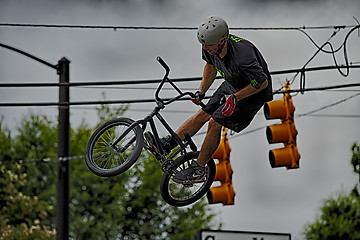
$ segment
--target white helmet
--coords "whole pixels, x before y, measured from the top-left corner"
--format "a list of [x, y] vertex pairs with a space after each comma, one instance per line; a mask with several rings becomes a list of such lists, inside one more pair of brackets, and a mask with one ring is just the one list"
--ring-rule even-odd
[[219, 44], [223, 39], [227, 40], [229, 36], [229, 29], [227, 24], [225, 20], [219, 17], [213, 16], [209, 16], [211, 17], [206, 18], [198, 28], [197, 33], [198, 41], [202, 44], [208, 45]]

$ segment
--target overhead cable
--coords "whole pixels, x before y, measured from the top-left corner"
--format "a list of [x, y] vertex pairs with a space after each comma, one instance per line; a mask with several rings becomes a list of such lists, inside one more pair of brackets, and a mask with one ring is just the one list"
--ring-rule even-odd
[[355, 97], [360, 96], [360, 93], [358, 93], [353, 95], [352, 95], [348, 97], [338, 101], [322, 107], [308, 112], [307, 113], [299, 114], [298, 113], [297, 117], [301, 117], [306, 116], [319, 111], [326, 109], [330, 107], [332, 107], [339, 104], [351, 99]]
[[[0, 27], [11, 27], [34, 28], [49, 28], [72, 29], [102, 29], [123, 30], [197, 30], [197, 27], [185, 27], [163, 26], [131, 26], [109, 25], [84, 25], [62, 24], [41, 24], [19, 23], [0, 23]], [[300, 30], [298, 29], [306, 30], [310, 30], [333, 29], [340, 29], [351, 28], [356, 25], [332, 25], [330, 26], [312, 26], [290, 27], [230, 27], [231, 30]]]
[[[41, 106], [53, 106], [86, 105], [109, 104], [123, 104], [140, 103], [144, 103], [155, 102], [155, 99], [134, 99], [132, 100], [113, 100], [91, 101], [82, 101], [60, 102], [43, 102], [33, 103], [29, 102], [15, 103], [14, 102], [10, 103], [0, 103], [0, 107], [18, 107]], [[288, 92], [294, 93], [304, 91], [320, 91], [332, 89], [336, 89], [354, 87], [360, 86], [360, 83], [353, 83], [351, 84], [346, 84], [333, 86], [313, 88], [305, 89], [301, 89], [285, 91], [275, 91], [274, 94], [282, 94]], [[191, 98], [181, 98], [180, 101], [188, 100]], [[172, 98], [165, 98], [162, 100], [167, 101]], [[208, 98], [210, 97], [205, 97]]]
[[3, 165], [19, 164], [36, 163], [53, 163], [66, 161], [75, 160], [83, 160], [84, 158], [84, 156], [68, 156], [70, 157], [65, 157], [53, 158], [47, 157], [40, 159], [30, 159], [22, 160], [24, 159], [12, 160], [1, 160], [0, 163]]
[[[143, 84], [147, 84], [160, 83], [163, 79], [151, 79], [147, 80], [142, 79], [138, 80], [128, 80], [106, 81], [91, 81], [81, 82], [59, 83], [0, 83], [0, 87], [48, 87], [68, 86], [70, 87], [93, 86], [117, 85], [126, 85]], [[293, 73], [297, 73], [302, 71], [307, 72], [326, 70], [341, 68], [360, 68], [360, 65], [352, 65], [348, 66], [324, 66], [305, 68], [293, 69], [274, 71], [270, 72], [271, 75], [277, 75]], [[197, 81], [201, 81], [202, 77], [190, 77], [186, 78], [171, 78], [171, 81], [176, 82], [184, 82]], [[224, 79], [220, 76], [217, 76], [216, 79]]]
[[[294, 82], [296, 77], [300, 74], [300, 89], [304, 89], [305, 87], [305, 72], [304, 70], [307, 65], [321, 52], [332, 55], [333, 60], [337, 70], [342, 76], [346, 77], [349, 75], [350, 71], [350, 67], [351, 63], [349, 63], [347, 48], [347, 43], [350, 36], [355, 30], [359, 31], [360, 27], [360, 25], [356, 18], [354, 19], [357, 21], [358, 25], [352, 27], [348, 33], [346, 34], [342, 43], [337, 49], [334, 48], [332, 43], [330, 41], [341, 29], [342, 28], [338, 28], [334, 29], [334, 31], [330, 36], [327, 41], [326, 41], [320, 46], [318, 45], [308, 33], [301, 29], [299, 29], [314, 45], [317, 49], [315, 53], [311, 56], [309, 60], [305, 63], [300, 71], [298, 71], [292, 79], [291, 84]], [[343, 56], [345, 63], [344, 65], [339, 65], [335, 55], [339, 50], [343, 49]], [[328, 46], [330, 47], [330, 51], [323, 49], [327, 46]], [[344, 73], [341, 69], [345, 67], [346, 71]], [[283, 87], [279, 88], [283, 90]]]

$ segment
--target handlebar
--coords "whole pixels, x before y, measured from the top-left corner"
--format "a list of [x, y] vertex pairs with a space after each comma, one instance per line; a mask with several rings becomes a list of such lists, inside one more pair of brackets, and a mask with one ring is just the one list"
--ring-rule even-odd
[[[155, 96], [156, 100], [164, 104], [165, 105], [169, 104], [183, 97], [184, 96], [188, 95], [193, 98], [195, 97], [195, 94], [191, 92], [182, 92], [168, 77], [170, 70], [169, 66], [167, 65], [163, 59], [159, 56], [156, 59], [163, 67], [164, 68], [166, 72], [161, 82], [156, 91]], [[179, 95], [169, 100], [165, 101], [159, 97], [159, 93], [163, 85], [166, 81], [170, 83], [175, 89], [179, 94]], [[201, 104], [200, 102], [201, 107], [205, 107], [205, 104], [201, 102]]]
[[159, 56], [156, 58], [159, 63], [163, 66], [166, 71], [166, 73], [164, 77], [165, 78], [167, 78], [169, 74], [170, 70], [169, 66], [168, 66], [160, 56]]

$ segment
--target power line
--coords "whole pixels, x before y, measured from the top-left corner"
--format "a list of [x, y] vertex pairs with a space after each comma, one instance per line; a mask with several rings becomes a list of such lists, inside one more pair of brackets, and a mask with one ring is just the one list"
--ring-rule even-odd
[[[81, 82], [59, 83], [0, 83], [0, 87], [52, 87], [67, 86], [72, 87], [93, 86], [124, 85], [128, 85], [147, 84], [160, 83], [163, 79], [140, 79], [138, 80], [128, 80], [106, 81], [93, 81]], [[318, 66], [320, 67], [303, 68], [297, 69], [293, 69], [274, 71], [270, 72], [271, 75], [279, 75], [292, 73], [307, 72], [326, 70], [337, 69], [337, 66]], [[176, 82], [184, 82], [197, 81], [201, 81], [202, 77], [189, 77], [185, 78], [172, 78], [171, 81]], [[349, 68], [360, 68], [360, 65], [350, 65]], [[222, 76], [217, 76], [216, 79], [222, 79]], [[338, 66], [341, 68], [347, 68], [347, 66]]]
[[331, 90], [334, 89], [347, 88], [360, 86], [360, 83], [352, 83], [350, 84], [345, 84], [332, 86], [320, 87], [313, 88], [299, 89], [284, 91], [275, 91], [274, 94], [292, 93], [302, 92], [319, 91]]
[[[310, 114], [305, 116], [314, 117], [318, 117], [335, 118], [360, 118], [360, 115], [350, 114]], [[195, 111], [177, 110], [164, 110], [161, 112], [166, 113], [171, 113], [188, 114], [193, 114], [194, 112]], [[136, 112], [149, 112], [149, 110], [147, 109], [128, 109], [127, 112], [135, 111]], [[303, 117], [298, 114], [295, 114], [295, 117]], [[263, 115], [262, 113], [258, 113], [257, 115]]]
[[299, 117], [301, 117], [306, 116], [319, 111], [326, 109], [330, 107], [332, 107], [339, 104], [351, 99], [352, 98], [359, 96], [360, 96], [360, 93], [358, 93], [353, 95], [352, 95], [348, 97], [336, 102], [325, 106], [308, 112], [307, 113], [296, 115]]
[[[312, 114], [307, 116], [312, 117], [317, 117], [336, 118], [360, 118], [360, 115], [352, 114]], [[195, 112], [191, 110], [180, 110], [168, 109], [166, 108], [162, 110], [162, 113], [184, 114], [192, 114]], [[141, 112], [148, 113], [149, 111], [149, 109], [129, 108], [126, 112]], [[93, 110], [95, 111], [96, 109], [92, 107], [75, 107], [71, 109], [74, 110]], [[264, 115], [264, 114], [259, 112], [257, 115]], [[296, 117], [299, 115], [295, 114], [295, 118]]]
[[[303, 69], [314, 59], [317, 54], [321, 52], [332, 55], [333, 60], [337, 70], [342, 76], [346, 77], [349, 75], [350, 71], [350, 65], [352, 65], [348, 58], [347, 48], [347, 44], [348, 40], [352, 33], [356, 30], [358, 30], [358, 34], [359, 36], [359, 31], [360, 25], [359, 21], [354, 17], [354, 18], [358, 24], [350, 29], [347, 34], [346, 34], [342, 44], [336, 49], [334, 49], [333, 44], [329, 41], [342, 29], [340, 28], [334, 29], [333, 33], [330, 36], [327, 41], [320, 46], [316, 43], [312, 37], [306, 32], [304, 30], [300, 29], [298, 30], [302, 33], [314, 44], [317, 49], [307, 62], [303, 65]], [[300, 71], [295, 74], [290, 84], [294, 82], [296, 77], [300, 74], [300, 89], [305, 89], [305, 71]], [[335, 55], [339, 50], [343, 49], [343, 56], [345, 63], [345, 72], [342, 71], [342, 68], [338, 63], [337, 59]], [[330, 47], [331, 51], [325, 50], [326, 45]], [[301, 93], [303, 93], [302, 90]]]
[[[305, 116], [310, 117], [318, 117], [335, 118], [360, 118], [360, 115], [356, 115], [350, 114], [349, 115], [345, 114], [310, 114]], [[297, 116], [296, 114], [295, 116]]]
[[4, 160], [0, 161], [0, 162], [2, 165], [21, 164], [32, 164], [37, 163], [35, 164], [42, 163], [55, 163], [67, 161], [76, 160], [83, 160], [85, 156], [83, 155], [81, 156], [71, 156], [67, 157], [53, 158], [47, 157], [40, 159], [33, 159], [25, 160], [21, 159], [15, 160]]
[[[312, 43], [316, 46], [317, 50], [313, 56], [308, 60], [302, 68], [295, 71], [296, 74], [293, 78], [292, 83], [298, 74], [300, 74], [300, 88], [301, 90], [305, 89], [305, 72], [310, 70], [305, 68], [314, 58], [319, 52], [329, 53], [333, 56], [335, 66], [330, 66], [336, 68], [340, 73], [342, 75], [346, 77], [349, 74], [352, 63], [348, 61], [347, 51], [346, 47], [348, 39], [354, 31], [360, 28], [359, 21], [354, 17], [358, 24], [349, 26], [345, 25], [322, 26], [318, 27], [296, 27], [282, 28], [284, 27], [277, 28], [271, 27], [249, 28], [231, 28], [229, 29], [236, 30], [298, 30], [309, 38]], [[198, 29], [193, 27], [144, 27], [140, 26], [136, 27], [132, 26], [123, 26], [79, 25], [67, 25], [45, 24], [34, 24], [12, 23], [0, 23], [0, 26], [11, 27], [33, 27], [56, 28], [71, 28], [108, 29], [110, 28], [115, 30], [120, 29], [133, 29], [176, 30], [193, 30]], [[333, 33], [327, 41], [322, 45], [320, 47], [304, 29], [334, 29]], [[346, 35], [343, 42], [340, 47], [334, 50], [333, 45], [329, 42], [340, 30], [346, 28], [351, 28], [349, 32]], [[341, 49], [345, 50], [344, 51], [345, 66], [339, 65], [334, 54]], [[57, 86], [52, 83], [43, 85], [38, 83], [34, 83], [32, 84], [20, 84], [23, 86], [33, 87], [48, 86]], [[46, 62], [31, 55], [27, 54], [27, 55], [52, 67], [57, 69], [57, 66]], [[22, 51], [0, 43], [0, 46], [23, 53]], [[90, 83], [66, 83], [70, 86], [79, 86]], [[278, 74], [291, 73], [288, 71], [280, 71], [276, 72], [272, 72], [271, 74]], [[102, 83], [96, 83], [99, 85], [108, 84], [110, 85], [115, 83], [104, 82]], [[324, 46], [330, 46], [331, 51], [324, 50]], [[346, 68], [346, 73], [342, 72], [341, 68]], [[121, 84], [134, 84], [130, 82], [126, 83], [122, 82]], [[196, 81], [199, 78], [194, 78], [190, 80]], [[11, 85], [4, 84], [3, 86], [11, 87]], [[152, 81], [146, 80], [148, 84]], [[321, 69], [317, 68], [316, 71]], [[154, 80], [158, 82], [160, 80]], [[299, 91], [302, 93], [305, 91]]]
[[[87, 105], [110, 104], [121, 104], [142, 103], [146, 103], [155, 102], [155, 99], [134, 99], [132, 100], [113, 100], [91, 101], [84, 101], [62, 102], [38, 102], [30, 103], [32, 102], [6, 103], [0, 103], [0, 107], [19, 107], [40, 106], [66, 106], [73, 105], [71, 106]], [[294, 92], [317, 91], [322, 91], [330, 89], [335, 89], [353, 87], [360, 86], [360, 83], [354, 83], [350, 84], [345, 84], [333, 86], [313, 88], [284, 91], [275, 91], [274, 94], [281, 94], [287, 92], [296, 93]], [[177, 100], [181, 100], [179, 101], [189, 100], [189, 98], [183, 98]], [[167, 101], [172, 98], [165, 98], [162, 100]]]
[[[0, 23], [0, 27], [8, 27], [31, 28], [48, 28], [71, 29], [110, 29], [115, 31], [120, 30], [186, 30], [184, 31], [191, 30], [197, 30], [197, 27], [185, 27], [163, 26], [132, 26], [110, 25], [88, 25], [54, 24], [41, 24], [19, 23]], [[230, 27], [231, 30], [271, 30], [269, 31], [278, 30], [292, 30], [290, 31], [299, 30], [311, 30], [334, 29], [341, 29], [352, 28], [357, 25], [332, 25], [330, 26], [312, 26], [290, 27]]]
[[[152, 79], [146, 80], [142, 79], [144, 80], [129, 80], [107, 81], [101, 81], [81, 82], [59, 83], [0, 83], [0, 87], [52, 87], [67, 86], [71, 87], [92, 86], [97, 86], [118, 85], [126, 85], [147, 84], [159, 83], [163, 80], [161, 79]], [[172, 79], [173, 82], [196, 81], [202, 80], [201, 79], [201, 77], [195, 77], [191, 78], [180, 78]], [[360, 65], [357, 67], [360, 68]]]

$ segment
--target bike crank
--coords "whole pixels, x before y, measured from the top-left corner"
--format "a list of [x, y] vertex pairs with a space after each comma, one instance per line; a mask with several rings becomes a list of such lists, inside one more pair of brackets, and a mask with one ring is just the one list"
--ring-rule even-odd
[[174, 164], [174, 160], [170, 159], [166, 160], [162, 163], [161, 170], [164, 172], [169, 173], [172, 169]]

